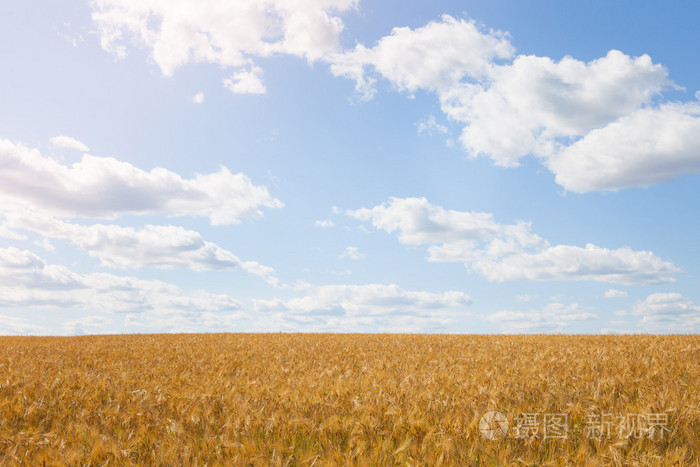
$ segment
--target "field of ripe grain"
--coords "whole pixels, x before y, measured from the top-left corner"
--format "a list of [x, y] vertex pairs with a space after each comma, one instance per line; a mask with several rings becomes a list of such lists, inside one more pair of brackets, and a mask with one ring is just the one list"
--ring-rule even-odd
[[[201, 465], [241, 464], [270, 465], [348, 464], [355, 465], [564, 465], [698, 465], [700, 449], [700, 336], [551, 336], [224, 334], [216, 335], [139, 335], [63, 338], [0, 337], [0, 465], [121, 465], [128, 464]], [[490, 411], [502, 412], [505, 420], [492, 419], [483, 416]]]

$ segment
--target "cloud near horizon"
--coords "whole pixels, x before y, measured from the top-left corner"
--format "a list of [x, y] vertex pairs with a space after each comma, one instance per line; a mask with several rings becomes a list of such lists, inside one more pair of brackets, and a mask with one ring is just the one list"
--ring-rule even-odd
[[[174, 323], [196, 325], [202, 314], [219, 314], [223, 316], [232, 316], [239, 320], [248, 319], [248, 315], [241, 312], [241, 302], [227, 295], [197, 291], [191, 294], [184, 294], [178, 286], [158, 280], [144, 280], [132, 277], [101, 273], [79, 274], [64, 266], [52, 265], [34, 253], [13, 247], [0, 248], [0, 309], [26, 310], [66, 310], [99, 313], [102, 318], [118, 314], [131, 315], [129, 319], [139, 322], [158, 320], [164, 324], [173, 319], [168, 328], [173, 328]], [[39, 329], [20, 327], [15, 330], [21, 333], [38, 331]]]
[[428, 261], [441, 262], [463, 262], [469, 270], [476, 272], [492, 282], [532, 280], [536, 281], [559, 280], [579, 280], [615, 283], [625, 285], [640, 285], [673, 282], [680, 269], [671, 262], [665, 261], [648, 251], [636, 251], [629, 248], [607, 249], [589, 243], [584, 247], [568, 245], [552, 245], [531, 231], [530, 224], [522, 221], [512, 224], [498, 224], [489, 213], [448, 210], [431, 204], [426, 198], [390, 198], [390, 200], [374, 207], [347, 211], [349, 216], [362, 221], [368, 221], [377, 229], [397, 235], [400, 243], [407, 245], [428, 245]]
[[588, 309], [574, 302], [568, 305], [558, 303], [551, 303], [540, 309], [525, 311], [514, 311], [504, 310], [484, 316], [485, 321], [497, 323], [502, 332], [511, 333], [538, 333], [565, 332], [573, 324], [577, 322], [596, 319], [597, 315], [591, 313]]
[[303, 289], [305, 296], [288, 299], [253, 300], [256, 311], [270, 315], [266, 322], [275, 324], [280, 330], [296, 330], [300, 329], [322, 331], [342, 329], [346, 332], [358, 331], [375, 327], [381, 331], [388, 331], [397, 327], [409, 331], [444, 330], [454, 319], [455, 313], [464, 312], [465, 307], [471, 305], [471, 298], [463, 292], [453, 291], [438, 293], [419, 291], [407, 291], [394, 284], [365, 284], [361, 285], [340, 285], [308, 286]]
[[693, 332], [700, 324], [700, 306], [696, 305], [688, 298], [679, 293], [657, 293], [647, 296], [645, 300], [637, 302], [632, 311], [632, 315], [641, 317], [638, 326], [647, 332], [659, 332], [684, 333]]

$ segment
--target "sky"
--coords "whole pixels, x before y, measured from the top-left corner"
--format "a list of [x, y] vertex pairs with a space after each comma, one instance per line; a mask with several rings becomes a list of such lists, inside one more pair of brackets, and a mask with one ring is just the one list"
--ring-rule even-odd
[[698, 59], [700, 3], [692, 1], [511, 1], [195, 0], [151, 0], [35, 1], [5, 0], [0, 13], [0, 335], [62, 335], [181, 332], [694, 333], [700, 331], [700, 68]]

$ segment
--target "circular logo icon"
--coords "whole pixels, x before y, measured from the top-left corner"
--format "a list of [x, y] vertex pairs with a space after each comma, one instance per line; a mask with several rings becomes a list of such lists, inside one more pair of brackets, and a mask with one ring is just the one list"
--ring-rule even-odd
[[507, 435], [509, 426], [506, 416], [502, 413], [497, 411], [489, 411], [482, 416], [479, 422], [479, 430], [484, 437], [491, 440], [498, 440], [503, 438]]

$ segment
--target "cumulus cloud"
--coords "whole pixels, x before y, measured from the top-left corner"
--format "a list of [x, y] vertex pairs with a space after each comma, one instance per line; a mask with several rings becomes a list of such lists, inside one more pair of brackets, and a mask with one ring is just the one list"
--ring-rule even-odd
[[262, 79], [262, 68], [254, 66], [248, 71], [242, 71], [234, 73], [228, 78], [224, 79], [223, 82], [224, 87], [237, 94], [266, 94], [266, 89]]
[[498, 166], [516, 166], [520, 158], [529, 154], [548, 157], [557, 152], [561, 144], [567, 145], [569, 139], [583, 135], [634, 111], [660, 92], [667, 80], [666, 70], [646, 56], [633, 58], [613, 49], [604, 57], [586, 63], [568, 56], [557, 62], [547, 57], [519, 56], [510, 64], [494, 68], [489, 81], [482, 84], [481, 89], [452, 90], [449, 95], [441, 96], [444, 111], [451, 117], [465, 124], [460, 140], [469, 154], [489, 156]]
[[397, 27], [392, 30], [391, 34], [380, 39], [374, 47], [368, 48], [359, 43], [354, 49], [331, 57], [331, 71], [336, 76], [343, 76], [356, 81], [356, 89], [364, 99], [371, 99], [376, 92], [374, 88], [376, 81], [372, 76], [373, 71], [390, 81], [398, 90], [412, 92], [422, 89], [443, 93], [461, 84], [463, 79], [484, 78], [489, 76], [495, 60], [512, 57], [514, 50], [506, 36], [498, 31], [483, 32], [474, 22], [443, 15], [440, 21], [434, 21], [420, 28]]
[[[364, 208], [348, 211], [348, 215], [359, 220], [370, 221], [374, 227], [390, 233], [398, 233], [399, 242], [409, 245], [417, 245], [429, 243], [436, 243], [451, 244], [459, 242], [474, 242], [485, 237], [494, 236], [503, 230], [503, 226], [498, 225], [493, 219], [493, 215], [488, 213], [470, 212], [447, 210], [439, 206], [432, 205], [426, 198], [392, 198], [389, 201], [371, 208]], [[531, 241], [539, 242], [540, 240], [532, 236]]]
[[225, 167], [214, 173], [196, 176], [191, 179], [184, 179], [179, 175], [163, 168], [156, 168], [146, 171], [119, 160], [85, 154], [79, 162], [67, 166], [42, 155], [38, 151], [0, 138], [0, 164], [4, 167], [0, 174], [0, 201], [6, 206], [19, 206], [49, 213], [58, 217], [113, 218], [122, 214], [140, 214], [161, 212], [174, 216], [208, 216], [212, 225], [238, 224], [241, 218], [262, 216], [261, 207], [278, 208], [284, 205], [270, 195], [266, 187], [254, 185], [248, 177], [241, 173], [233, 174]]
[[658, 333], [663, 332], [680, 333], [697, 332], [700, 328], [700, 306], [694, 304], [693, 301], [679, 293], [656, 293], [648, 296], [644, 301], [640, 301], [632, 310], [632, 315], [641, 316], [639, 324], [646, 332]]
[[89, 150], [88, 146], [82, 142], [74, 138], [68, 136], [62, 135], [61, 135], [50, 138], [49, 140], [52, 145], [59, 148], [74, 149], [78, 151], [84, 152], [88, 152]]
[[618, 119], [608, 125], [591, 131], [579, 140], [547, 159], [547, 165], [556, 175], [556, 182], [570, 191], [582, 193], [597, 190], [616, 190], [629, 187], [647, 187], [657, 183], [671, 180], [683, 174], [700, 172], [700, 102], [687, 104], [667, 104], [654, 108], [643, 108]]
[[[355, 0], [310, 0], [299, 2], [245, 0], [236, 2], [182, 0], [165, 4], [155, 0], [93, 0], [93, 16], [103, 48], [123, 58], [129, 45], [146, 48], [166, 76], [189, 62], [215, 63], [231, 71], [222, 84], [234, 93], [265, 93], [262, 68], [254, 62], [257, 57], [288, 54], [329, 63], [331, 74], [354, 80], [360, 100], [372, 99], [379, 79], [384, 79], [400, 91], [412, 94], [420, 90], [435, 94], [446, 117], [463, 125], [459, 140], [469, 155], [489, 157], [498, 166], [516, 167], [523, 156], [534, 155], [555, 175], [556, 182], [569, 191], [616, 190], [633, 186], [644, 187], [700, 170], [700, 141], [698, 103], [674, 104], [662, 102], [662, 91], [673, 86], [664, 67], [645, 54], [635, 58], [615, 49], [587, 63], [569, 55], [558, 60], [548, 57], [516, 54], [509, 34], [447, 15], [418, 28], [397, 27], [370, 47], [360, 44], [349, 50], [340, 51], [338, 39], [344, 25], [339, 15], [354, 8]], [[444, 126], [429, 121], [419, 125], [419, 131], [442, 131]]]
[[614, 190], [634, 186], [647, 186], [700, 170], [700, 119], [697, 101], [681, 104], [660, 102], [664, 90], [673, 86], [666, 69], [646, 55], [633, 57], [612, 49], [605, 56], [586, 62], [567, 56], [559, 60], [535, 55], [516, 55], [507, 33], [485, 29], [473, 22], [444, 15], [441, 19], [415, 29], [397, 28], [370, 47], [359, 44], [353, 49], [330, 57], [332, 74], [355, 80], [358, 96], [366, 101], [374, 96], [378, 79], [383, 78], [400, 91], [411, 93], [422, 90], [435, 94], [446, 116], [464, 126], [459, 140], [469, 155], [489, 157], [497, 166], [516, 167], [523, 156], [534, 155], [554, 173], [556, 182], [568, 190], [581, 193], [596, 190]]
[[367, 284], [363, 285], [336, 285], [307, 287], [305, 296], [285, 300], [277, 298], [269, 300], [254, 300], [254, 305], [257, 311], [271, 314], [271, 321], [265, 321], [285, 329], [305, 329], [347, 331], [366, 329], [401, 330], [405, 331], [444, 328], [454, 320], [455, 313], [464, 312], [465, 307], [471, 304], [469, 296], [461, 292], [455, 291], [436, 293], [417, 291], [407, 291], [396, 285]]
[[248, 68], [248, 71], [236, 71], [224, 84], [234, 92], [264, 92], [264, 86], [253, 60], [258, 57], [268, 57], [275, 54], [286, 54], [306, 58], [310, 63], [338, 50], [340, 33], [343, 29], [343, 23], [338, 14], [354, 8], [355, 0], [308, 0], [291, 2], [282, 0], [265, 1], [245, 0], [226, 2], [215, 0], [180, 0], [164, 3], [158, 0], [93, 0], [91, 4], [93, 9], [92, 18], [97, 28], [102, 47], [119, 58], [125, 57], [129, 46], [144, 48], [150, 51], [153, 60], [165, 75], [172, 75], [176, 69], [189, 63], [210, 63], [231, 69]]
[[399, 242], [409, 245], [430, 245], [428, 261], [445, 262], [464, 262], [468, 269], [477, 272], [490, 281], [497, 282], [521, 280], [588, 280], [633, 285], [673, 282], [679, 270], [672, 262], [664, 261], [648, 251], [636, 251], [625, 247], [612, 250], [589, 244], [584, 247], [565, 245], [551, 245], [545, 240], [532, 232], [530, 224], [522, 221], [514, 224], [500, 224], [494, 220], [492, 214], [449, 210], [430, 204], [426, 198], [392, 198], [387, 202], [374, 207], [348, 211], [348, 215], [363, 221], [370, 221], [375, 228], [397, 234]]
[[[0, 308], [9, 308], [15, 310], [59, 310], [84, 311], [106, 316], [112, 313], [138, 314], [143, 321], [159, 318], [160, 325], [166, 323], [166, 317], [196, 323], [201, 314], [233, 314], [243, 319], [240, 301], [224, 294], [215, 294], [199, 291], [186, 295], [176, 285], [156, 280], [147, 280], [104, 273], [78, 274], [61, 265], [51, 265], [32, 252], [11, 247], [0, 250]], [[79, 323], [69, 323], [69, 327], [74, 330]]]
[[526, 311], [512, 311], [504, 310], [486, 316], [485, 320], [494, 323], [498, 323], [501, 331], [509, 333], [565, 332], [571, 325], [578, 321], [596, 319], [596, 315], [590, 312], [588, 308], [583, 307], [577, 303], [567, 305], [559, 303], [551, 303], [541, 309]]

